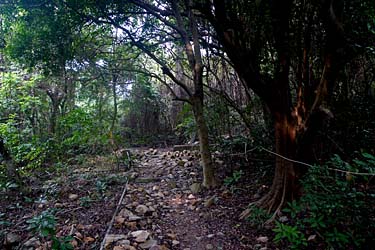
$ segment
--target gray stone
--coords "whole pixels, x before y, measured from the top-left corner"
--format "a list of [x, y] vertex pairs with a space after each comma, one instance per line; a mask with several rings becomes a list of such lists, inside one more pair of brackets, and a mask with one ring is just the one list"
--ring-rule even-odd
[[63, 208], [63, 204], [61, 203], [55, 203], [55, 208]]
[[17, 245], [21, 240], [21, 237], [18, 235], [14, 233], [9, 233], [5, 235], [4, 245], [9, 246], [13, 245]]
[[36, 247], [40, 246], [41, 243], [37, 237], [33, 237], [31, 238], [24, 243], [24, 247], [32, 247], [36, 248]]
[[119, 245], [124, 246], [130, 246], [130, 240], [120, 240], [118, 243]]
[[75, 200], [78, 199], [78, 195], [76, 194], [69, 194], [68, 198], [71, 200]]
[[144, 230], [137, 230], [139, 231], [135, 231], [130, 233], [132, 237], [134, 237], [136, 242], [141, 243], [145, 242], [150, 235], [151, 234]]
[[130, 222], [135, 221], [141, 220], [142, 218], [138, 216], [134, 215], [130, 216], [129, 215], [128, 219]]
[[186, 162], [184, 164], [185, 169], [186, 168], [192, 166], [192, 162], [190, 161]]
[[268, 237], [262, 236], [259, 237], [255, 240], [262, 243], [267, 243], [268, 241]]
[[157, 245], [157, 241], [152, 239], [151, 239], [149, 240], [148, 240], [145, 242], [139, 245], [139, 247], [141, 247], [143, 249], [149, 249]]
[[153, 246], [149, 249], [152, 250], [161, 250], [166, 249], [159, 246], [160, 245], [156, 245], [154, 246]]
[[212, 244], [208, 244], [204, 247], [208, 250], [210, 250], [214, 249], [214, 246]]
[[118, 242], [118, 241], [127, 239], [127, 236], [126, 235], [114, 234], [108, 234], [105, 239], [105, 249], [107, 249], [107, 247], [113, 243]]
[[127, 218], [127, 220], [131, 222], [132, 221], [137, 221], [141, 219], [142, 219], [142, 218], [138, 216], [133, 214], [130, 210], [123, 208], [125, 209], [123, 209], [119, 212], [117, 217], [120, 217]]
[[114, 247], [113, 250], [118, 250], [116, 249], [121, 250], [137, 250], [134, 246], [128, 245], [124, 245], [126, 246], [114, 246], [119, 248], [115, 249]]
[[118, 216], [127, 218], [127, 217], [135, 215], [129, 210], [124, 208], [123, 210], [122, 208], [118, 214]]
[[174, 176], [172, 174], [168, 174], [167, 178], [172, 179], [174, 179]]
[[149, 208], [147, 206], [143, 205], [138, 205], [135, 211], [137, 211], [135, 212], [142, 215], [146, 214], [149, 210]]

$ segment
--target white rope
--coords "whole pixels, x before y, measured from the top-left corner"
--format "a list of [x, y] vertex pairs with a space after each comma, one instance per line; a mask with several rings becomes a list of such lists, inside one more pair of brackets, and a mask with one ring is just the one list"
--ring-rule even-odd
[[[317, 168], [316, 166], [299, 161], [291, 159], [274, 152], [267, 149], [261, 146], [260, 147], [261, 149], [266, 151], [285, 160], [295, 163], [310, 167]], [[375, 173], [364, 173], [348, 171], [332, 168], [327, 167], [328, 170], [340, 172], [348, 174], [356, 175], [371, 176], [375, 176]]]

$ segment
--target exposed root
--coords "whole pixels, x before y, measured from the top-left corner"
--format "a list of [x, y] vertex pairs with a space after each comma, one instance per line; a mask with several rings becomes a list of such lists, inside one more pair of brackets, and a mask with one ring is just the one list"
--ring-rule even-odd
[[246, 209], [242, 212], [241, 213], [239, 217], [240, 220], [243, 220], [249, 217], [251, 213], [252, 209], [251, 208], [252, 204], [249, 204], [249, 208]]
[[284, 174], [283, 185], [283, 191], [281, 199], [278, 206], [271, 217], [271, 218], [266, 221], [265, 224], [269, 224], [273, 222], [276, 218], [277, 215], [280, 214], [282, 208], [284, 204], [286, 195], [286, 185], [287, 187], [286, 178], [286, 174]]
[[[285, 174], [284, 173], [282, 182], [277, 184], [273, 184], [270, 191], [263, 197], [260, 200], [250, 203], [247, 209], [246, 209], [240, 214], [239, 219], [243, 220], [250, 216], [253, 207], [257, 207], [262, 208], [266, 210], [268, 214], [272, 214], [271, 218], [266, 221], [265, 224], [269, 224], [275, 221], [276, 217], [280, 214], [282, 208], [285, 203], [286, 197], [287, 183], [287, 175]], [[280, 195], [280, 189], [280, 184], [282, 185], [282, 192]]]

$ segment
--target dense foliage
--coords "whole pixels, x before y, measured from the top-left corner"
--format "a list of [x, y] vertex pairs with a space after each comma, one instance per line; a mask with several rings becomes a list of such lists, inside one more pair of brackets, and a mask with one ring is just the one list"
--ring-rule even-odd
[[[203, 169], [203, 183], [208, 189], [217, 186], [213, 150], [220, 153], [228, 164], [223, 184], [234, 194], [238, 183], [246, 182], [242, 168], [251, 167], [264, 176], [274, 176], [269, 192], [263, 195], [249, 219], [254, 226], [283, 213], [288, 218], [276, 222], [274, 230], [276, 243], [296, 249], [313, 247], [354, 249], [373, 244], [374, 218], [375, 119], [375, 5], [371, 0], [305, 1], [180, 1], [176, 0], [136, 1], [17, 0], [0, 2], [0, 193], [15, 188], [25, 191], [34, 177], [45, 177], [66, 167], [69, 171], [69, 163], [82, 163], [87, 155], [110, 155], [118, 160], [123, 148], [143, 146], [164, 147], [179, 144], [199, 142]], [[53, 241], [55, 249], [71, 249], [68, 240], [56, 238], [54, 214], [46, 211], [29, 220], [30, 229]], [[104, 196], [106, 185], [98, 181], [97, 192]], [[272, 175], [269, 162], [275, 165]], [[87, 205], [90, 199], [81, 202]]]
[[297, 201], [291, 203], [283, 210], [291, 219], [287, 222], [277, 222], [274, 230], [276, 233], [275, 241], [279, 242], [284, 241], [288, 242], [293, 249], [300, 249], [309, 245], [318, 247], [317, 242], [323, 241], [326, 248], [339, 249], [346, 248], [355, 249], [374, 244], [374, 208], [371, 204], [375, 202], [375, 194], [373, 188], [371, 188], [371, 179], [375, 169], [375, 157], [367, 153], [361, 153], [359, 157], [350, 162], [345, 162], [337, 155], [329, 161], [324, 166], [314, 166], [310, 168], [306, 177], [302, 182], [304, 195]]

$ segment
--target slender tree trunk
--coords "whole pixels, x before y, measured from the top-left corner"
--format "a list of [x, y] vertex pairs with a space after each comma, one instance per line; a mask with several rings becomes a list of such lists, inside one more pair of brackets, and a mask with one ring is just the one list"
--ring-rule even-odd
[[18, 182], [20, 181], [20, 176], [18, 172], [17, 171], [16, 167], [8, 150], [6, 147], [2, 138], [0, 138], [0, 153], [3, 161], [6, 167], [6, 177]]
[[[176, 74], [176, 78], [180, 81], [184, 83], [187, 83], [188, 81], [185, 76], [184, 74], [183, 63], [182, 64], [184, 49], [178, 46], [177, 50], [176, 67], [175, 66]], [[172, 128], [175, 128], [180, 121], [178, 121], [178, 117], [179, 111], [180, 113], [183, 108], [183, 102], [174, 102], [170, 109], [171, 124]], [[176, 95], [185, 98], [187, 97], [183, 90], [180, 86], [176, 85], [178, 86], [173, 86]]]
[[198, 133], [200, 145], [200, 151], [203, 170], [203, 186], [207, 188], [214, 188], [217, 184], [215, 176], [215, 171], [211, 155], [210, 146], [209, 148], [208, 130], [207, 125], [205, 121], [203, 110], [203, 101], [199, 98], [192, 98], [192, 106], [195, 119], [197, 126]]
[[11, 159], [11, 157], [8, 150], [7, 149], [2, 138], [0, 138], [0, 153], [3, 159], [3, 160], [7, 161]]
[[[115, 125], [117, 121], [117, 115], [118, 111], [117, 102], [117, 93], [116, 93], [118, 77], [117, 67], [118, 67], [117, 63], [115, 62], [114, 64], [110, 63], [111, 67], [110, 68], [112, 72], [112, 84], [113, 104], [113, 115], [111, 125], [111, 133], [113, 133], [115, 128]], [[116, 42], [118, 38], [118, 29], [116, 29], [114, 39], [112, 42], [112, 51], [114, 59], [116, 59], [116, 55], [117, 49]]]
[[98, 119], [100, 124], [102, 124], [103, 118], [103, 105], [104, 101], [103, 92], [102, 88], [99, 88], [98, 91], [99, 92], [98, 95], [98, 99], [95, 99]]
[[117, 121], [117, 115], [118, 111], [116, 87], [117, 85], [117, 76], [113, 76], [112, 90], [113, 98], [113, 115], [111, 125], [111, 131], [114, 131], [115, 125]]
[[59, 108], [59, 102], [56, 100], [52, 100], [51, 114], [50, 118], [49, 127], [49, 133], [53, 135], [56, 131], [56, 127], [58, 114]]

